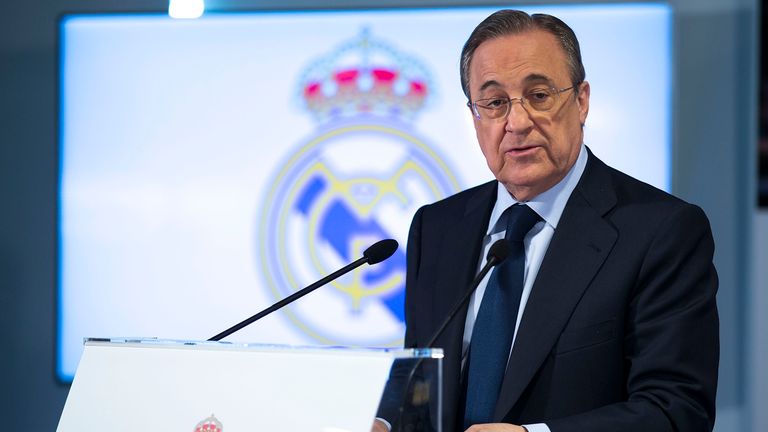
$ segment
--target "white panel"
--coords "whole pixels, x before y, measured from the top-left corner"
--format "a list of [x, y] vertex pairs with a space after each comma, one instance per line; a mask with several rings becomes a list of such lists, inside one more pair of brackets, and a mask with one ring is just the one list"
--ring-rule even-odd
[[[67, 378], [75, 371], [84, 336], [139, 335], [178, 339], [205, 339], [358, 257], [364, 247], [385, 236], [397, 239], [402, 246], [394, 257], [376, 267], [367, 267], [231, 337], [236, 340], [265, 343], [398, 346], [403, 333], [402, 305], [405, 243], [411, 216], [422, 205], [492, 178], [477, 145], [458, 77], [458, 55], [468, 34], [492, 9], [408, 10], [207, 15], [200, 20], [182, 21], [151, 15], [70, 17], [63, 23], [61, 241], [59, 374]], [[670, 86], [670, 11], [665, 5], [633, 5], [527, 8], [532, 12], [549, 12], [569, 23], [579, 36], [592, 94], [585, 141], [605, 162], [662, 188], [669, 186]], [[352, 102], [376, 88], [368, 68], [392, 69], [409, 79], [393, 83], [393, 97], [382, 97], [387, 108], [401, 109], [395, 114], [348, 112], [337, 118], [319, 118], [306, 108], [304, 88], [325, 71], [364, 70], [352, 87]], [[405, 116], [414, 100], [401, 96], [410, 81], [426, 86], [424, 105]], [[326, 78], [323, 95], [339, 90]]]
[[197, 424], [213, 414], [226, 431], [313, 431], [322, 432], [369, 431], [392, 364], [392, 355], [384, 352], [363, 352], [311, 349], [296, 350], [232, 348], [217, 346], [156, 345], [88, 343], [86, 347], [59, 423], [57, 431], [130, 432], [141, 430], [168, 431], [194, 431]]

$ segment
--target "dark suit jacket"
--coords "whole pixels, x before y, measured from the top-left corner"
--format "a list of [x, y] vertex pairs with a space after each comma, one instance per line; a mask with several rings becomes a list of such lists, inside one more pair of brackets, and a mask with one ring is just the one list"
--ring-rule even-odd
[[[709, 431], [713, 428], [719, 352], [718, 317], [716, 306], [717, 275], [712, 262], [714, 245], [708, 221], [701, 209], [608, 167], [590, 153], [585, 172], [568, 201], [545, 256], [524, 311], [495, 412], [495, 421], [519, 424], [546, 422], [553, 432]], [[496, 197], [495, 180], [419, 209], [414, 218], [408, 239], [406, 301], [406, 346], [423, 346], [469, 286], [476, 272], [483, 238]], [[434, 346], [444, 348], [444, 431], [459, 430], [461, 385], [460, 359], [466, 307]]]

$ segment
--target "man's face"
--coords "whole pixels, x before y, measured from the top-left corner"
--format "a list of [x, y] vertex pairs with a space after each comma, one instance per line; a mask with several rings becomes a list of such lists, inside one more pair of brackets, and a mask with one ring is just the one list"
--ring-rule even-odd
[[[578, 86], [578, 93], [568, 90], [557, 95], [555, 105], [546, 112], [537, 112], [529, 106], [522, 106], [519, 101], [513, 101], [509, 115], [499, 119], [474, 119], [477, 138], [488, 165], [495, 176], [517, 200], [526, 201], [554, 186], [565, 176], [578, 157], [583, 136], [582, 127], [587, 117], [589, 104], [589, 84], [585, 82]], [[544, 31], [536, 30], [519, 34], [500, 37], [483, 42], [476, 50], [469, 68], [469, 87], [472, 100], [500, 97], [520, 97], [535, 89], [548, 88], [562, 89], [572, 86], [565, 54], [554, 36]]]

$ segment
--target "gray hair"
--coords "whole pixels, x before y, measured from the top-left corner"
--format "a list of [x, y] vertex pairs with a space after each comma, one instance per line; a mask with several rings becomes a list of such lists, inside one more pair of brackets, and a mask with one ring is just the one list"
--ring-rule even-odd
[[471, 100], [469, 88], [469, 70], [471, 61], [476, 50], [483, 42], [503, 36], [518, 34], [534, 30], [543, 30], [556, 37], [566, 55], [572, 86], [585, 81], [585, 70], [582, 62], [579, 44], [575, 34], [569, 26], [559, 19], [553, 16], [545, 14], [537, 14], [529, 15], [524, 12], [516, 10], [500, 10], [489, 16], [476, 27], [467, 40], [462, 51], [460, 65], [460, 75], [462, 88], [467, 98]]

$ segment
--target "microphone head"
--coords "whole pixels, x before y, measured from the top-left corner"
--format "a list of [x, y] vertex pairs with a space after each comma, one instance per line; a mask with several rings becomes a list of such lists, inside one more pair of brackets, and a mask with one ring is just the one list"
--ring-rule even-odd
[[363, 255], [366, 259], [368, 264], [371, 265], [376, 264], [385, 260], [395, 253], [398, 247], [398, 242], [393, 239], [385, 239], [377, 242], [372, 245], [363, 252]]
[[509, 246], [507, 241], [503, 239], [499, 239], [491, 245], [486, 258], [489, 263], [493, 258], [494, 262], [493, 266], [498, 264], [505, 260], [509, 254]]

